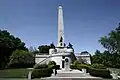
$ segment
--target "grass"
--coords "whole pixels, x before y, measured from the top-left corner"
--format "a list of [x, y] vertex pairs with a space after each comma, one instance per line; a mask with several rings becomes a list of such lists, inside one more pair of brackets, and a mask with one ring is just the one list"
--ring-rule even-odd
[[27, 78], [27, 77], [29, 70], [27, 69], [6, 69], [4, 70], [0, 70], [0, 78]]

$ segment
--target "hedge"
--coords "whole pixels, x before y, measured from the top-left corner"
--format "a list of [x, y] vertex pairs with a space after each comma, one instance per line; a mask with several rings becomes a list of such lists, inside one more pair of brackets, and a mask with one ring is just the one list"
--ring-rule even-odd
[[21, 63], [15, 63], [13, 64], [8, 65], [7, 64], [6, 69], [13, 69], [26, 68], [33, 68], [34, 64]]
[[70, 65], [71, 70], [72, 69], [75, 69], [82, 70], [82, 68], [88, 69], [90, 67], [88, 65], [82, 64], [75, 64], [77, 65], [74, 64], [72, 65]]
[[32, 78], [37, 78], [46, 77], [50, 77], [53, 72], [51, 68], [46, 68], [44, 69], [34, 69], [32, 73]]
[[70, 68], [73, 69], [77, 69], [77, 66], [73, 64], [74, 65], [70, 65]]
[[[75, 65], [74, 64], [70, 66], [71, 69], [78, 69], [78, 70], [82, 70], [82, 68], [84, 68], [87, 69], [87, 73], [90, 73], [90, 75], [95, 76], [95, 77], [102, 77], [102, 78], [112, 78], [112, 76], [110, 75], [110, 71], [106, 69], [95, 69], [95, 68], [92, 68], [92, 66], [89, 65], [86, 65], [86, 64], [77, 64], [77, 65]], [[101, 67], [101, 68], [105, 68], [105, 67], [101, 66], [99, 68]], [[98, 65], [97, 65], [98, 66]], [[98, 67], [97, 68], [98, 68]]]
[[56, 65], [56, 62], [54, 61], [49, 61], [48, 65]]
[[105, 69], [99, 69], [89, 68], [88, 71], [90, 74], [91, 75], [97, 77], [108, 78], [112, 78], [111, 74], [110, 76], [110, 71]]
[[[0, 70], [0, 78], [23, 78], [27, 78], [27, 76], [29, 72], [29, 70], [27, 69], [3, 69], [5, 70]], [[1, 80], [3, 79], [0, 79]]]
[[54, 68], [52, 69], [60, 69], [60, 65], [56, 65], [52, 67]]
[[96, 64], [92, 64], [91, 67], [97, 69], [106, 69], [106, 68], [103, 64], [99, 64], [95, 63]]
[[36, 65], [35, 65], [34, 69], [41, 69], [48, 68], [48, 65], [44, 64], [38, 64]]
[[72, 69], [76, 69], [81, 70], [83, 69], [79, 66], [81, 65], [77, 65], [73, 64], [74, 65], [70, 65], [71, 70]]
[[33, 71], [32, 74], [32, 78], [37, 78], [46, 77], [50, 77], [53, 72], [52, 68], [53, 69], [60, 69], [60, 65], [48, 65], [45, 64], [41, 65], [37, 65]]

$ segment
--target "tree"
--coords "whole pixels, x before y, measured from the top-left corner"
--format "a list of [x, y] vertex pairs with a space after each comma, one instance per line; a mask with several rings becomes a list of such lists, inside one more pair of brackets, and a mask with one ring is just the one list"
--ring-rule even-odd
[[49, 49], [52, 48], [48, 45], [42, 45], [38, 47], [40, 53], [47, 54], [49, 54]]
[[27, 50], [26, 46], [25, 48], [25, 43], [21, 41], [18, 37], [15, 37], [8, 32], [6, 31], [8, 30], [2, 30], [4, 31], [0, 30], [0, 68], [4, 68], [7, 62], [9, 62], [9, 57], [12, 53], [14, 50], [19, 49], [23, 50]]
[[29, 51], [19, 50], [15, 50], [11, 56], [10, 55], [10, 60], [7, 66], [9, 68], [26, 68], [33, 67], [33, 66], [35, 63], [34, 55], [33, 54], [28, 52]]
[[107, 50], [102, 53], [100, 51], [96, 51], [95, 53], [96, 54], [92, 56], [92, 63], [98, 63], [103, 64], [107, 67], [118, 68], [120, 68], [120, 23], [119, 25], [116, 29], [111, 31], [108, 35], [108, 36], [101, 37], [99, 41], [102, 45], [103, 47], [107, 49]]
[[95, 55], [98, 55], [102, 53], [98, 50], [96, 50]]
[[92, 63], [96, 63], [105, 65], [106, 67], [119, 68], [120, 68], [120, 55], [112, 54], [108, 51], [104, 51], [103, 53], [99, 52], [101, 53], [96, 53], [96, 54], [92, 56]]
[[112, 54], [115, 53], [120, 55], [120, 22], [119, 25], [116, 29], [111, 31], [108, 35], [108, 36], [101, 37], [99, 41], [103, 46], [105, 48]]
[[102, 54], [99, 50], [96, 50], [95, 55], [92, 56], [92, 63], [96, 63], [101, 64], [102, 62], [103, 60], [104, 62]]

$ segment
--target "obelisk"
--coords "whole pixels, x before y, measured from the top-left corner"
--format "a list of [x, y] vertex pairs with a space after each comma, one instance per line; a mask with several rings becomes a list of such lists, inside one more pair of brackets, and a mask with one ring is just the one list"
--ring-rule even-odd
[[58, 9], [58, 42], [57, 46], [60, 47], [64, 47], [64, 28], [63, 17], [63, 13], [62, 6], [59, 6]]

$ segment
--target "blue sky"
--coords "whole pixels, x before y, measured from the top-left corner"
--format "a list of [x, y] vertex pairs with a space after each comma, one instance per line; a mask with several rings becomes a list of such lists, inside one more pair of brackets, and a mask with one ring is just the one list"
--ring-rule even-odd
[[70, 41], [72, 43], [76, 53], [86, 50], [92, 54], [96, 51], [96, 49], [103, 51], [104, 49], [101, 44], [97, 41], [99, 40], [101, 36], [104, 36], [108, 34], [111, 30], [115, 29], [120, 21], [120, 0], [0, 0], [0, 29], [4, 29], [7, 30], [13, 35], [20, 38], [23, 42], [25, 42], [27, 47], [34, 46], [32, 47], [37, 47], [40, 45], [47, 44], [51, 44], [49, 43], [53, 42], [57, 44], [57, 13], [57, 9], [59, 4], [62, 4], [63, 8], [65, 32], [65, 41], [67, 45]]

